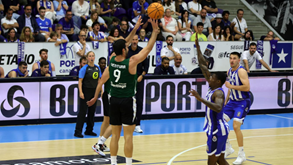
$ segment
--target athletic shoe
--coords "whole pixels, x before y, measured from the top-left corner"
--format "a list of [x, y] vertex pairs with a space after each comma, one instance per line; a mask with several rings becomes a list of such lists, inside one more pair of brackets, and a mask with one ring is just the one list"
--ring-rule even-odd
[[92, 147], [92, 148], [95, 152], [104, 157], [107, 156], [103, 153], [104, 149], [104, 148], [102, 144], [97, 144], [97, 143], [93, 146]]
[[233, 152], [234, 154], [234, 149], [232, 147], [228, 147], [227, 149], [226, 147], [225, 154], [225, 158], [232, 154]]
[[243, 152], [241, 153], [239, 153], [237, 159], [232, 163], [235, 165], [240, 165], [245, 161], [246, 161], [245, 153]]
[[110, 152], [110, 148], [107, 147], [105, 143], [103, 145], [104, 149], [104, 152]]
[[134, 131], [138, 133], [143, 133], [143, 131], [139, 125], [137, 126], [136, 126]]

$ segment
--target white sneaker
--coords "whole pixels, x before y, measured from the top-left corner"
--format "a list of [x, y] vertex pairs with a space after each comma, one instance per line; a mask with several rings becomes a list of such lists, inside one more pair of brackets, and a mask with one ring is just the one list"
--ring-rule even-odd
[[104, 152], [110, 152], [110, 148], [107, 147], [105, 143], [103, 144], [104, 148]]
[[97, 144], [96, 142], [96, 144], [92, 146], [92, 148], [95, 152], [104, 157], [106, 156], [103, 151], [104, 151], [103, 145], [101, 144]]
[[243, 153], [239, 153], [237, 159], [232, 163], [235, 165], [241, 165], [245, 160], [246, 162], [246, 157], [244, 151]]
[[134, 131], [138, 133], [143, 133], [143, 131], [139, 125], [137, 126], [136, 126]]
[[227, 148], [226, 147], [225, 154], [225, 158], [232, 154], [233, 152], [234, 154], [234, 149], [231, 147]]

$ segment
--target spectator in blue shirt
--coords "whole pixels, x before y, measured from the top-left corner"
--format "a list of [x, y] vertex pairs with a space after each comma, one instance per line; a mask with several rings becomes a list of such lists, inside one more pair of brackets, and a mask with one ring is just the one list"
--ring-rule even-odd
[[35, 69], [32, 74], [31, 77], [52, 77], [52, 74], [50, 70], [49, 69], [49, 62], [46, 60], [42, 60], [44, 61], [41, 61], [40, 65], [40, 69]]
[[66, 13], [65, 17], [64, 17], [59, 20], [59, 25], [60, 23], [63, 27], [62, 33], [65, 34], [66, 34], [70, 41], [76, 41], [78, 36], [74, 35], [74, 23], [72, 18], [72, 14], [73, 15], [71, 11], [67, 10]]
[[69, 76], [78, 76], [79, 74], [80, 69], [87, 64], [87, 60], [86, 57], [81, 57], [79, 61], [79, 66], [75, 66], [70, 72]]
[[16, 69], [12, 69], [14, 70], [9, 71], [5, 78], [13, 78], [22, 77], [26, 77], [28, 76], [27, 63], [23, 61], [22, 61], [18, 64], [18, 68]]
[[46, 9], [44, 7], [40, 7], [39, 10], [39, 17], [37, 18], [36, 19], [38, 26], [39, 24], [40, 29], [40, 33], [45, 36], [45, 37], [47, 41], [47, 37], [48, 39], [52, 31], [52, 24], [50, 19], [46, 18], [45, 17]]
[[146, 1], [147, 0], [138, 0], [133, 2], [133, 6], [132, 19], [134, 20], [131, 20], [135, 23], [136, 23], [140, 15], [141, 16], [142, 16], [143, 19], [144, 15], [145, 17], [146, 11], [149, 5]]
[[154, 71], [154, 75], [166, 75], [175, 74], [175, 72], [172, 66], [171, 68], [169, 65], [169, 61], [170, 61], [168, 57], [163, 57], [161, 63], [161, 65], [159, 65], [156, 67]]
[[[230, 23], [229, 18], [230, 12], [228, 11], [223, 11], [222, 16], [223, 17], [222, 21], [224, 25], [224, 27], [229, 26], [233, 29], [232, 26], [231, 21]], [[234, 23], [233, 27], [235, 25]]]
[[53, 2], [55, 13], [56, 11], [56, 18], [58, 21], [62, 18], [65, 17], [66, 12], [68, 9], [69, 8], [67, 2], [64, 0], [54, 0]]

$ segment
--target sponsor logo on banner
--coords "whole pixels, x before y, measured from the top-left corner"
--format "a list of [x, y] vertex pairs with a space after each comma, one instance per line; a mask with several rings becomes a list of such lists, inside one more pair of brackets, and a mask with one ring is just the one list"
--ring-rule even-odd
[[1, 112], [0, 116], [0, 120], [16, 120], [33, 119], [37, 119], [39, 116], [39, 99], [35, 99], [37, 98], [35, 97], [39, 95], [39, 88], [38, 83], [19, 83], [19, 85], [14, 85], [14, 83], [1, 83], [1, 85], [0, 90], [2, 94], [0, 97], [0, 101], [1, 105], [0, 108]]
[[190, 55], [191, 53], [191, 51], [192, 47], [180, 47], [179, 50], [181, 55]]
[[[10, 88], [7, 94], [7, 99], [4, 100], [1, 104], [1, 111], [2, 115], [6, 117], [10, 117], [15, 116], [18, 112], [20, 108], [21, 104], [24, 108], [24, 110], [23, 114], [17, 116], [20, 117], [26, 117], [30, 110], [30, 104], [26, 98], [25, 97], [14, 97], [15, 92], [20, 91], [22, 92], [23, 96], [25, 96], [25, 94], [23, 88], [21, 86], [15, 85]], [[6, 100], [7, 100], [12, 109], [7, 110], [3, 105]], [[14, 100], [16, 100], [19, 104], [16, 106], [13, 105]]]
[[244, 48], [244, 46], [242, 42], [241, 44], [237, 45], [232, 45], [229, 47], [231, 48], [224, 52], [223, 51], [219, 52], [218, 57], [218, 58], [222, 59], [220, 58], [228, 58], [230, 57], [230, 53], [235, 52], [239, 52], [241, 55]]
[[74, 44], [70, 45], [72, 46], [66, 46], [66, 54], [62, 56], [60, 56], [60, 63], [59, 67], [60, 66], [59, 70], [57, 70], [58, 73], [62, 73], [69, 74], [72, 68], [75, 67], [75, 59], [74, 55], [73, 46]]
[[273, 55], [272, 69], [273, 68], [291, 68], [292, 64], [292, 43], [279, 43], [278, 42], [276, 51]]
[[[16, 54], [0, 54], [0, 65], [3, 65], [3, 67], [6, 65], [11, 65], [15, 64], [13, 65], [17, 66], [18, 59], [18, 55]], [[34, 54], [25, 54], [23, 59], [24, 59], [25, 62], [30, 65], [31, 64], [33, 64], [35, 62], [35, 58]]]
[[[111, 164], [111, 160], [110, 155], [106, 155], [106, 157], [102, 157], [98, 155], [86, 155], [82, 156], [74, 156], [58, 157], [48, 158], [30, 159], [26, 159], [10, 160], [0, 161], [0, 164], [2, 165], [6, 164], [4, 165], [98, 165]], [[117, 155], [117, 162], [118, 164], [125, 163], [123, 164], [127, 163], [125, 161], [126, 159], [124, 157]], [[132, 161], [135, 163], [140, 161], [133, 159]]]

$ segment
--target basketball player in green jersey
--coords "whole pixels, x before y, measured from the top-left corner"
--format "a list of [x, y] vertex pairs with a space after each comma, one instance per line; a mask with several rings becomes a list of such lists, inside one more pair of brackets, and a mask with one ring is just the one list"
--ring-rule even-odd
[[124, 39], [121, 39], [114, 42], [113, 47], [114, 51], [116, 55], [111, 58], [109, 67], [105, 70], [100, 81], [99, 81], [94, 98], [88, 102], [89, 106], [94, 103], [97, 99], [100, 92], [103, 84], [110, 78], [111, 87], [110, 92], [111, 97], [110, 100], [110, 123], [112, 126], [112, 136], [110, 145], [111, 161], [111, 165], [117, 165], [117, 160], [118, 144], [122, 127], [123, 125], [125, 143], [124, 148], [126, 159], [126, 165], [132, 165], [133, 141], [133, 132], [135, 128], [135, 122], [136, 111], [135, 104], [136, 79], [137, 81], [136, 75], [137, 65], [144, 60], [152, 49], [155, 43], [158, 33], [158, 21], [153, 19], [149, 21], [152, 25], [153, 30], [152, 35], [149, 41], [147, 46], [144, 48], [137, 54], [128, 59], [126, 59], [128, 48]]

